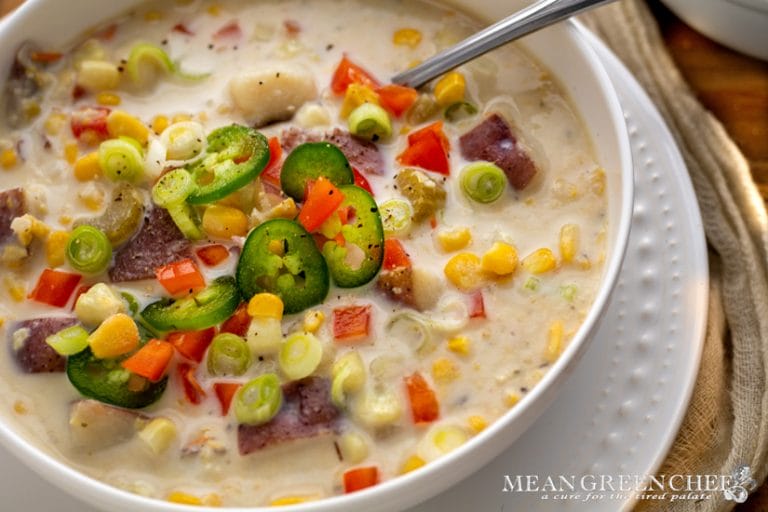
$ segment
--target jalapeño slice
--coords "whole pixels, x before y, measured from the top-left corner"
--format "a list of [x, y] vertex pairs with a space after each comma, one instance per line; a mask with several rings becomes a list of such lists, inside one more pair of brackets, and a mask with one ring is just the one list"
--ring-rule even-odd
[[248, 300], [257, 293], [268, 292], [279, 296], [283, 300], [285, 313], [290, 314], [299, 312], [311, 306], [322, 303], [329, 291], [329, 279], [327, 265], [315, 244], [313, 237], [300, 225], [294, 221], [283, 219], [275, 219], [263, 223], [251, 232], [244, 245], [239, 261], [236, 275], [238, 284], [244, 299]]
[[322, 176], [328, 179], [336, 186], [354, 183], [354, 176], [348, 160], [338, 147], [330, 143], [324, 142], [306, 143], [295, 148], [288, 156], [283, 165], [280, 177], [281, 187], [286, 194], [298, 201], [304, 200], [306, 186], [308, 181], [315, 180]]

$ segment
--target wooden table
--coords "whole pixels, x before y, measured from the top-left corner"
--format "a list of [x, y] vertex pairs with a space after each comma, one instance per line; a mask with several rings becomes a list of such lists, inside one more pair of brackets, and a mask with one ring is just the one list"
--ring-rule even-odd
[[[701, 101], [722, 123], [749, 160], [753, 176], [764, 198], [768, 201], [768, 64], [739, 54], [719, 45], [691, 29], [655, 0], [648, 1], [660, 25], [667, 46], [686, 79]], [[768, 512], [768, 482], [763, 487], [754, 493], [746, 503], [737, 507], [737, 512]], [[0, 16], [9, 12], [25, 0], [0, 0]]]

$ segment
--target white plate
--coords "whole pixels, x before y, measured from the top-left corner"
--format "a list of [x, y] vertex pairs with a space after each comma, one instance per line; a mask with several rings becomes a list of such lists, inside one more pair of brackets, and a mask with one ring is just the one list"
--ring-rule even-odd
[[[630, 244], [620, 279], [596, 336], [565, 389], [550, 408], [514, 445], [482, 470], [445, 493], [417, 507], [410, 512], [496, 511], [501, 510], [615, 510], [629, 504], [617, 500], [586, 504], [573, 501], [562, 503], [540, 501], [538, 494], [503, 493], [504, 475], [650, 474], [657, 468], [677, 432], [688, 402], [698, 368], [706, 319], [708, 280], [706, 249], [699, 211], [684, 164], [673, 141], [660, 116], [633, 77], [597, 39], [587, 34], [615, 82], [627, 118], [635, 164], [636, 199]], [[91, 508], [51, 486], [0, 447], [0, 493], [4, 510], [91, 512]]]

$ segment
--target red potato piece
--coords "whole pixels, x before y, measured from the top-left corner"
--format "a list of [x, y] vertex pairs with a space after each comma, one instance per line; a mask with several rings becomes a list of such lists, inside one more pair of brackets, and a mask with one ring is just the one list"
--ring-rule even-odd
[[462, 155], [465, 159], [473, 161], [483, 160], [495, 163], [504, 171], [511, 185], [518, 190], [523, 190], [528, 186], [538, 172], [537, 167], [531, 158], [519, 144], [506, 121], [495, 112], [474, 128], [460, 137], [459, 143]]
[[0, 246], [7, 242], [13, 236], [13, 232], [11, 228], [11, 224], [14, 218], [19, 217], [25, 214], [27, 210], [25, 196], [22, 188], [15, 188], [0, 192]]
[[94, 400], [80, 400], [73, 403], [70, 410], [69, 428], [71, 440], [76, 447], [89, 450], [98, 450], [119, 444], [128, 440], [136, 433], [136, 421], [145, 417], [139, 413], [104, 404]]
[[131, 281], [154, 278], [156, 268], [177, 261], [192, 257], [191, 244], [179, 230], [165, 209], [159, 208], [153, 208], [147, 213], [142, 227], [136, 236], [115, 254], [115, 264], [109, 271], [110, 279], [114, 282]]
[[385, 170], [383, 158], [376, 145], [369, 141], [355, 137], [348, 132], [337, 128], [330, 132], [323, 134], [314, 133], [294, 128], [282, 131], [281, 140], [283, 152], [288, 153], [299, 145], [308, 142], [329, 142], [339, 147], [346, 157], [351, 165], [364, 175], [369, 173], [379, 175], [384, 174]]
[[330, 400], [330, 380], [319, 377], [309, 377], [283, 385], [283, 405], [279, 413], [268, 423], [256, 426], [240, 425], [238, 429], [238, 446], [241, 455], [247, 455], [273, 445], [300, 439], [335, 433], [339, 428], [338, 422], [339, 412]]
[[71, 317], [50, 317], [31, 319], [22, 321], [9, 331], [9, 344], [15, 359], [21, 369], [26, 373], [47, 373], [64, 372], [66, 364], [66, 359], [49, 346], [45, 341], [47, 337], [65, 328], [72, 326], [77, 323], [76, 319]]

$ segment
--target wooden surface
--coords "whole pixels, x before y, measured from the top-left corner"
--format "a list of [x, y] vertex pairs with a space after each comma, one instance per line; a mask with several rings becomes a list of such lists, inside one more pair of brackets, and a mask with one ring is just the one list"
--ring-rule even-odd
[[[686, 79], [701, 101], [722, 123], [749, 160], [753, 176], [764, 198], [768, 201], [768, 64], [736, 53], [708, 39], [687, 26], [655, 0], [648, 0], [660, 25], [667, 46]], [[736, 512], [768, 512], [768, 482], [763, 487], [756, 491], [746, 503], [737, 507]], [[0, 17], [23, 2], [23, 0], [0, 0]]]

